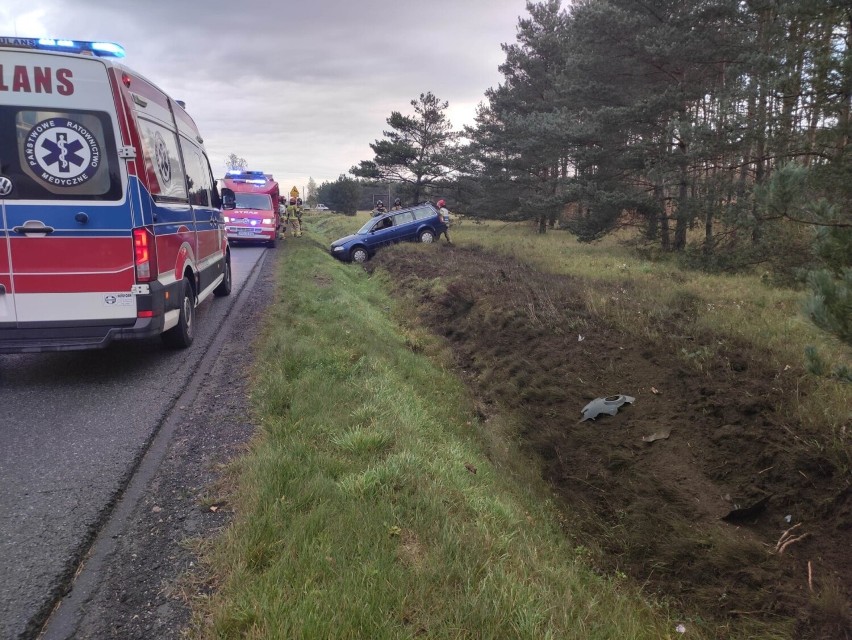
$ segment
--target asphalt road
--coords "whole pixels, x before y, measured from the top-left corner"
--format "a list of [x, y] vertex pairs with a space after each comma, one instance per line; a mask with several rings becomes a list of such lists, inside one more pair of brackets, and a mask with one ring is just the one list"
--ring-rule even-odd
[[0, 639], [33, 637], [59, 599], [64, 595], [89, 547], [136, 470], [137, 464], [170, 412], [186, 387], [206, 374], [204, 357], [218, 332], [238, 321], [242, 287], [265, 253], [263, 248], [237, 247], [232, 250], [233, 292], [229, 297], [210, 300], [198, 307], [195, 341], [189, 350], [176, 351], [165, 350], [159, 339], [115, 344], [101, 351], [13, 355], [0, 355]]

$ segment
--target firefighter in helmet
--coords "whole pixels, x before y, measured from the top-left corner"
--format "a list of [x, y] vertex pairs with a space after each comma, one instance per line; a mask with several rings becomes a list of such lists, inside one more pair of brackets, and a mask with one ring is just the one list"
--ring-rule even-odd
[[301, 209], [298, 204], [298, 201], [296, 197], [291, 197], [289, 200], [289, 204], [286, 210], [287, 214], [287, 225], [291, 228], [291, 232], [294, 237], [299, 237], [302, 235], [301, 224]]
[[441, 220], [445, 225], [444, 230], [439, 234], [438, 238], [439, 240], [441, 235], [445, 236], [448, 244], [452, 244], [448, 231], [450, 226], [450, 214], [448, 210], [444, 199], [440, 199], [437, 203]]

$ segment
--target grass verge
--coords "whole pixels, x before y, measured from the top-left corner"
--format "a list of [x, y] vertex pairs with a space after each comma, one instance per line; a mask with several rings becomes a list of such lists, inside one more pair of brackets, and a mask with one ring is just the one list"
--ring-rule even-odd
[[393, 320], [394, 303], [384, 294], [381, 278], [370, 278], [361, 267], [336, 263], [307, 234], [302, 240], [288, 239], [281, 256], [279, 293], [261, 339], [252, 397], [262, 426], [249, 451], [233, 465], [235, 518], [208, 557], [210, 570], [218, 579], [216, 592], [200, 609], [196, 636], [222, 638], [541, 638], [614, 639], [679, 637], [670, 618], [617, 577], [599, 577], [584, 564], [584, 549], [571, 546], [556, 524], [561, 518], [533, 475], [511, 475], [485, 457], [470, 402], [460, 382], [443, 368], [428, 335], [413, 335]]

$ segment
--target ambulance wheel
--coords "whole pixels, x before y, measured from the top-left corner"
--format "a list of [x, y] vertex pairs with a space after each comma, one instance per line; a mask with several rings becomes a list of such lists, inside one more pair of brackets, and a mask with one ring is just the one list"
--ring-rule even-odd
[[230, 254], [226, 255], [224, 270], [224, 278], [220, 284], [213, 291], [215, 297], [222, 297], [227, 296], [231, 293], [232, 287], [232, 278]]
[[162, 339], [167, 347], [178, 349], [189, 347], [193, 342], [195, 330], [194, 324], [195, 318], [195, 296], [189, 279], [184, 277], [181, 287], [181, 300], [179, 320], [177, 325], [162, 334]]

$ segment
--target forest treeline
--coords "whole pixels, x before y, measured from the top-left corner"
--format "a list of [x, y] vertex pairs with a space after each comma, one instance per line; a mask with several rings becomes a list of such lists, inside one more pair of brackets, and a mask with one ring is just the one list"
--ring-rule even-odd
[[847, 234], [852, 223], [852, 157], [849, 146], [852, 93], [852, 5], [836, 0], [604, 0], [586, 0], [564, 11], [557, 0], [528, 5], [529, 16], [519, 22], [517, 43], [504, 46], [503, 83], [488, 91], [471, 136], [465, 183], [488, 208], [536, 215], [542, 231], [570, 205], [572, 229], [581, 237], [595, 238], [630, 219], [663, 249], [686, 250], [689, 230], [699, 228], [701, 250], [706, 258], [728, 254], [739, 260], [764, 260], [785, 245], [810, 241], [814, 226]]

